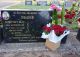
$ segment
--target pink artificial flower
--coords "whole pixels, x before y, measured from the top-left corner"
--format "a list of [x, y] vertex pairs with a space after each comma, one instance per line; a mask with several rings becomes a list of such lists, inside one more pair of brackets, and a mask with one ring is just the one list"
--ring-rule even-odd
[[57, 6], [57, 11], [61, 11], [63, 9], [61, 7]]
[[61, 11], [62, 9], [62, 8], [53, 4], [50, 6], [50, 9], [54, 9], [52, 10], [56, 9], [57, 11]]
[[50, 32], [51, 30], [51, 28], [46, 26], [43, 26], [42, 29], [46, 32]]
[[52, 9], [56, 9], [57, 8], [56, 5], [53, 4], [49, 7]]

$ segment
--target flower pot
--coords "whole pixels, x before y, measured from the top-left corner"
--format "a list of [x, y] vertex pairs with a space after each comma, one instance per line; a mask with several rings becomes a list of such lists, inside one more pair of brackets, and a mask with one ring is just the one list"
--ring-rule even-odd
[[53, 51], [60, 47], [60, 42], [56, 43], [52, 42], [47, 39], [46, 38], [45, 46], [51, 50], [53, 50]]

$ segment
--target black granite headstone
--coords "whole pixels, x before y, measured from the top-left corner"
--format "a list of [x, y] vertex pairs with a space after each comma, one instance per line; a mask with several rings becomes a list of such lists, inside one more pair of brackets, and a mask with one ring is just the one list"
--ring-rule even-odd
[[[45, 40], [41, 38], [41, 35], [43, 31], [42, 32], [42, 27], [48, 23], [49, 23], [50, 18], [49, 13], [48, 11], [21, 11], [15, 10], [17, 11], [11, 10], [12, 11], [8, 10], [2, 10], [1, 15], [2, 13], [3, 21], [3, 31], [4, 41], [9, 43], [10, 42], [44, 42]], [[48, 16], [45, 16], [46, 15]]]

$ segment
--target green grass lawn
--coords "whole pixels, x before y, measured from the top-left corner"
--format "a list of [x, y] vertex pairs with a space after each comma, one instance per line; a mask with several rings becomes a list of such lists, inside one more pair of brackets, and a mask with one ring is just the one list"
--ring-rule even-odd
[[27, 5], [17, 4], [19, 5], [15, 5], [7, 8], [8, 9], [30, 9], [34, 10], [37, 9], [35, 10], [42, 9], [44, 10], [49, 9], [49, 6], [37, 6], [31, 5]]

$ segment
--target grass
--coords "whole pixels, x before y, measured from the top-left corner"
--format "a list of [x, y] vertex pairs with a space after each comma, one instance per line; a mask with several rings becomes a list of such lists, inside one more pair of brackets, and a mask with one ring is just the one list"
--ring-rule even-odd
[[78, 28], [77, 23], [73, 23], [70, 27], [74, 30], [77, 30]]
[[69, 25], [69, 27], [73, 30], [77, 30], [78, 29], [78, 25], [76, 19], [74, 19], [72, 24]]
[[19, 5], [15, 5], [7, 8], [8, 9], [30, 9], [32, 10], [37, 9], [35, 10], [41, 9], [45, 9], [43, 10], [49, 9], [49, 6], [37, 6], [31, 5], [27, 5], [17, 4]]

